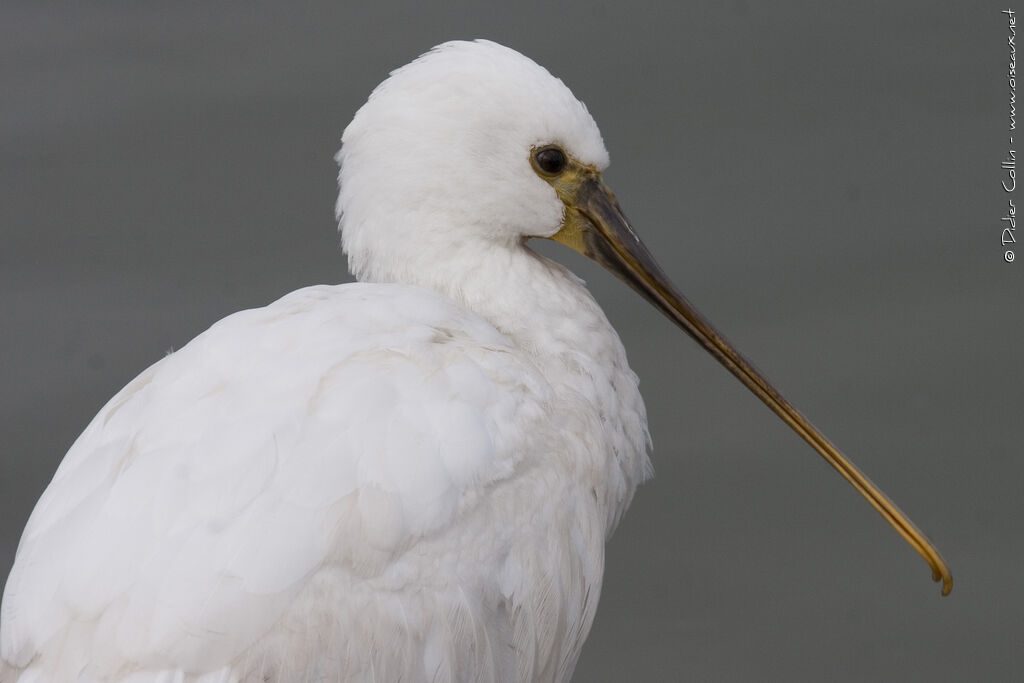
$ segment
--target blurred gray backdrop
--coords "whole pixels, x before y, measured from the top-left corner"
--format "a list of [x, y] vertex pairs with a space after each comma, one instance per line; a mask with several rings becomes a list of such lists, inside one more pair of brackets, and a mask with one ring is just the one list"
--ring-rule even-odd
[[0, 575], [6, 575], [27, 516], [67, 448], [107, 399], [140, 371], [232, 311], [264, 304], [299, 286], [348, 279], [334, 224], [335, 150], [346, 122], [387, 72], [448, 38], [488, 37], [521, 50], [562, 78], [595, 114], [614, 161], [606, 177], [645, 240], [681, 288], [806, 413], [917, 521], [943, 551], [957, 578], [953, 594], [942, 599], [923, 562], [841, 478], [716, 363], [615, 279], [554, 244], [539, 247], [585, 276], [623, 338], [648, 402], [658, 477], [642, 489], [609, 547], [605, 593], [577, 672], [578, 681], [1024, 681], [1021, 414], [1024, 262], [1005, 264], [999, 234], [1008, 198], [1000, 186], [1008, 143], [1007, 20], [995, 3], [873, 2], [851, 6], [745, 2], [631, 3], [588, 0], [567, 5], [372, 3], [235, 4], [159, 3], [64, 7], [3, 3], [0, 14]]

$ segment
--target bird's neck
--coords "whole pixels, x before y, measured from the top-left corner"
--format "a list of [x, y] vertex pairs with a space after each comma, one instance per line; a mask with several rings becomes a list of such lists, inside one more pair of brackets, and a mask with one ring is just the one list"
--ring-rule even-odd
[[500, 245], [488, 239], [476, 243], [469, 241], [446, 245], [443, 254], [425, 252], [405, 254], [390, 261], [402, 266], [386, 269], [374, 264], [355, 271], [361, 281], [414, 285], [436, 291], [486, 319], [543, 369], [556, 376], [582, 362], [606, 371], [629, 371], [623, 346], [612, 326], [581, 280], [564, 267], [536, 253], [520, 241]]

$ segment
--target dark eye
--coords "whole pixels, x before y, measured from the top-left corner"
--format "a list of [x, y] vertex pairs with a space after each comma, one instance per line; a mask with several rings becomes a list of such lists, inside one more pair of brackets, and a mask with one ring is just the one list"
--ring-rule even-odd
[[556, 147], [546, 147], [535, 152], [534, 158], [537, 166], [546, 174], [551, 175], [557, 175], [564, 171], [568, 162], [565, 153], [560, 149]]

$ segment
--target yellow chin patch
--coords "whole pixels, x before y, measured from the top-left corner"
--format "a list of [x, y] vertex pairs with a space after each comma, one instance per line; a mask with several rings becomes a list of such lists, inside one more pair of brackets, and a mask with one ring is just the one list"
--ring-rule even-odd
[[565, 218], [561, 228], [549, 239], [559, 242], [581, 254], [586, 255], [583, 228], [583, 224], [585, 220], [580, 214], [578, 210], [571, 206], [567, 206]]

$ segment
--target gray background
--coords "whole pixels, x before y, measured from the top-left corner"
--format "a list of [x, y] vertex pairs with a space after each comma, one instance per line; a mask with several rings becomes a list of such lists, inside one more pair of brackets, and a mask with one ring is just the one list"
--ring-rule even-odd
[[345, 123], [387, 72], [450, 37], [487, 37], [511, 45], [560, 75], [591, 108], [613, 156], [607, 179], [651, 249], [688, 296], [933, 537], [957, 575], [953, 595], [942, 600], [923, 563], [842, 480], [721, 368], [619, 282], [556, 245], [540, 247], [586, 277], [624, 339], [648, 401], [658, 477], [643, 488], [610, 546], [604, 595], [576, 680], [1023, 681], [1024, 621], [1020, 435], [1024, 262], [1004, 264], [998, 235], [1006, 203], [999, 166], [1007, 148], [1006, 19], [994, 3], [861, 3], [854, 7], [734, 2], [643, 5], [589, 0], [569, 6], [456, 5], [440, 9], [378, 2], [368, 9], [326, 3], [300, 8], [200, 4], [47, 9], [4, 3], [0, 18], [0, 573], [5, 575], [29, 511], [69, 445], [107, 398], [141, 370], [230, 312], [267, 303], [295, 287], [347, 279], [332, 216], [336, 172], [332, 157]]

